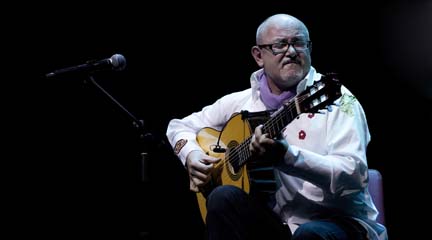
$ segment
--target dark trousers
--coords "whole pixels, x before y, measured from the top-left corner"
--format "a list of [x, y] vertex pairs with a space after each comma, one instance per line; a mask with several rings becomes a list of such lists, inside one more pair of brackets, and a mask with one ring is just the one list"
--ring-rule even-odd
[[356, 239], [366, 239], [366, 230], [358, 223], [354, 220], [347, 218], [338, 217], [305, 223], [296, 230], [292, 237], [289, 227], [283, 224], [273, 212], [267, 208], [261, 203], [237, 187], [225, 185], [214, 189], [207, 199], [207, 210], [206, 223], [208, 238], [210, 240], [222, 239], [225, 240], [242, 239], [246, 240], [259, 239], [268, 239], [275, 240], [282, 239], [286, 240], [293, 239], [331, 239], [342, 240], [347, 239], [351, 240]]

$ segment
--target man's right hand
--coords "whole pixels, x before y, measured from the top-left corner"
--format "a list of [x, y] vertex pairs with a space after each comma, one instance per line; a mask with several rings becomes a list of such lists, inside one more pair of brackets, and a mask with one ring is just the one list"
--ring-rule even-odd
[[190, 181], [190, 190], [195, 192], [199, 192], [199, 188], [205, 185], [209, 181], [211, 177], [211, 173], [214, 168], [214, 164], [220, 161], [220, 158], [215, 158], [211, 156], [207, 155], [202, 151], [194, 150], [187, 155], [186, 164], [189, 175]]

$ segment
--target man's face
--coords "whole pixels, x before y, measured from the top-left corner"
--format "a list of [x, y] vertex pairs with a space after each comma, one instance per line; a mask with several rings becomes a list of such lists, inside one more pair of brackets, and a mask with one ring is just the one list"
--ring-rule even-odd
[[262, 53], [263, 66], [267, 75], [267, 78], [275, 84], [279, 89], [284, 90], [294, 86], [308, 74], [311, 66], [311, 60], [309, 38], [305, 29], [301, 27], [301, 25], [294, 23], [289, 23], [281, 26], [274, 25], [269, 27], [266, 31], [263, 37], [263, 44], [274, 44], [272, 45], [261, 49]]

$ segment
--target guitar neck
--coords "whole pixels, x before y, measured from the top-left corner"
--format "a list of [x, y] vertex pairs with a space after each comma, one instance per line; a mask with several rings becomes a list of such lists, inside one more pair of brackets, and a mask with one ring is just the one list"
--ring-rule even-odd
[[[282, 108], [275, 112], [267, 122], [263, 124], [262, 131], [263, 133], [267, 133], [269, 136], [269, 138], [273, 138], [277, 137], [284, 128], [298, 115], [297, 110], [295, 103], [297, 102], [297, 98], [290, 102]], [[229, 154], [228, 158], [239, 168], [244, 165], [251, 156], [251, 151], [250, 153], [249, 147], [251, 140], [251, 135], [246, 140], [237, 146], [232, 149]]]
[[294, 101], [291, 101], [288, 105], [284, 105], [284, 107], [275, 112], [271, 118], [264, 124], [263, 123], [262, 132], [268, 134], [269, 138], [273, 138], [277, 137], [284, 128], [298, 115], [297, 110], [296, 106], [295, 108], [295, 103], [298, 99], [294, 99]]

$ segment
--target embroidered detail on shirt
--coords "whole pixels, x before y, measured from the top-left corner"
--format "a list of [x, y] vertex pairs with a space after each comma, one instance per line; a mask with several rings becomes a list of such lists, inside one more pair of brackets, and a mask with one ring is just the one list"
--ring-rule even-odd
[[356, 97], [352, 95], [344, 94], [343, 95], [341, 99], [341, 105], [340, 107], [341, 111], [349, 115], [350, 116], [354, 116], [353, 105], [356, 100]]
[[300, 140], [304, 140], [306, 136], [306, 134], [304, 130], [300, 130], [302, 131], [299, 131], [298, 136]]
[[175, 154], [179, 154], [179, 153], [184, 146], [186, 145], [187, 141], [186, 139], [181, 139], [177, 141], [174, 148], [174, 152]]

